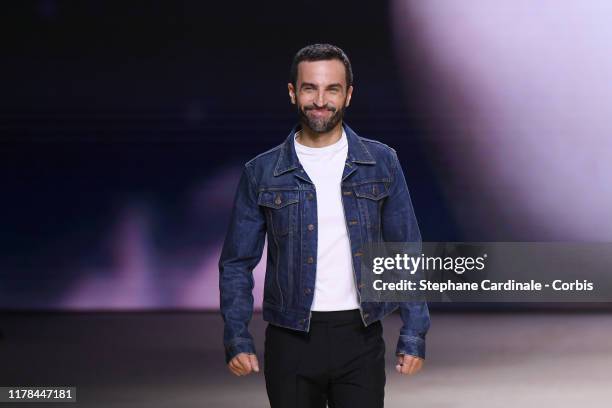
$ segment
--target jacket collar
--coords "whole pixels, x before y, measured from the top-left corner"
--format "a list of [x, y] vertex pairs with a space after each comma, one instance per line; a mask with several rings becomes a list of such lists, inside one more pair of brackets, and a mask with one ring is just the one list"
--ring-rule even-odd
[[[301, 129], [301, 124], [297, 123], [291, 130], [285, 141], [282, 143], [279, 156], [274, 171], [274, 177], [286, 172], [300, 167], [299, 159], [295, 150], [294, 141], [295, 133]], [[348, 150], [347, 157], [347, 162], [366, 164], [376, 164], [375, 160], [357, 134], [343, 121], [342, 125], [347, 137]]]

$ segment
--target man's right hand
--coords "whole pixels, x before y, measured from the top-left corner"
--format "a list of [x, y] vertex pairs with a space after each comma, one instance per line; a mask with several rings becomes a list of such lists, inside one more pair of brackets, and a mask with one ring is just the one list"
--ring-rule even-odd
[[247, 375], [253, 372], [259, 372], [259, 366], [257, 356], [254, 354], [246, 353], [242, 352], [235, 356], [228, 364], [228, 368], [234, 375], [238, 376], [242, 376]]

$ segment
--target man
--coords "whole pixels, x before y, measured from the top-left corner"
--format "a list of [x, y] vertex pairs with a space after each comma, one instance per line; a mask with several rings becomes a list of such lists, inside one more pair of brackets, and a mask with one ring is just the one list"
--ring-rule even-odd
[[248, 330], [253, 308], [253, 269], [261, 259], [266, 232], [268, 240], [267, 266], [264, 286], [263, 317], [267, 323], [264, 356], [264, 369], [267, 393], [272, 407], [365, 407], [384, 407], [385, 345], [382, 336], [381, 319], [399, 307], [403, 323], [396, 349], [398, 373], [409, 375], [421, 370], [425, 353], [425, 336], [430, 323], [426, 302], [361, 302], [360, 292], [363, 287], [359, 269], [362, 246], [369, 242], [420, 242], [421, 238], [403, 172], [395, 150], [380, 142], [360, 137], [343, 122], [344, 110], [349, 106], [353, 90], [353, 76], [350, 62], [343, 50], [328, 44], [315, 44], [302, 48], [294, 57], [288, 89], [290, 100], [297, 108], [299, 120], [283, 143], [256, 156], [245, 164], [236, 194], [230, 223], [219, 262], [220, 276], [221, 310], [225, 324], [224, 339], [228, 369], [240, 377], [260, 370], [252, 337]]

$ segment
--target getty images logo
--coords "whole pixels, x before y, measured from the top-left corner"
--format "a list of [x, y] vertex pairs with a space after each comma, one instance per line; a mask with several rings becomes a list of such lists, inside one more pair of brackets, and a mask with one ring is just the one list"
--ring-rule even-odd
[[422, 254], [416, 257], [405, 254], [397, 254], [393, 257], [373, 257], [373, 273], [380, 275], [386, 271], [396, 270], [409, 272], [413, 276], [419, 269], [423, 271], [452, 271], [459, 275], [473, 270], [482, 271], [485, 267], [485, 260], [488, 258], [486, 253], [481, 256], [475, 257], [467, 256], [447, 257], [437, 256], [426, 256]]

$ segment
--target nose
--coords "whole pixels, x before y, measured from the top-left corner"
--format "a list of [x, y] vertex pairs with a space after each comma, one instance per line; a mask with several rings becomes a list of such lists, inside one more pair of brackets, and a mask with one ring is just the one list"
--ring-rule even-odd
[[324, 93], [322, 92], [318, 92], [315, 99], [314, 103], [316, 107], [321, 108], [325, 106], [324, 95]]

